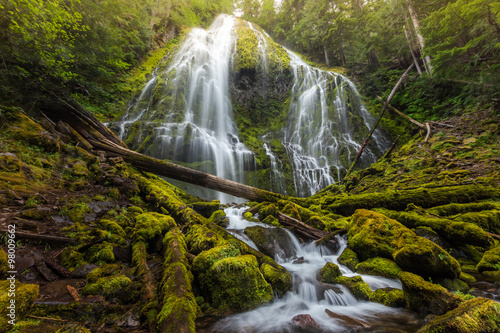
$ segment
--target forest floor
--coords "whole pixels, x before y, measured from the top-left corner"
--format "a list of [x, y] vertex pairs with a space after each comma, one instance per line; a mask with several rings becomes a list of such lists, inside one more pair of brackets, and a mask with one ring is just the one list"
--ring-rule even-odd
[[[135, 306], [141, 299], [140, 292], [143, 282], [136, 272], [138, 265], [133, 262], [129, 236], [133, 227], [130, 223], [141, 212], [153, 208], [147, 202], [150, 198], [139, 190], [131, 175], [135, 172], [120, 159], [107, 158], [102, 155], [93, 155], [78, 147], [70, 137], [58, 137], [14, 109], [2, 112], [2, 132], [8, 134], [0, 139], [0, 230], [5, 231], [9, 225], [16, 225], [16, 266], [18, 282], [39, 285], [37, 297], [31, 310], [18, 314], [27, 316], [16, 327], [16, 332], [49, 332], [70, 325], [90, 327], [94, 332], [150, 332], [155, 321], [147, 316], [150, 309], [137, 310]], [[500, 186], [500, 116], [491, 108], [451, 118], [433, 125], [433, 134], [426, 144], [419, 135], [394, 151], [391, 156], [349, 177], [344, 185], [332, 185], [311, 198], [312, 200], [342, 193], [359, 194], [422, 186], [426, 184], [437, 186], [477, 183]], [[97, 281], [89, 281], [89, 273], [101, 265], [110, 265], [118, 262], [118, 270], [133, 281], [115, 293], [105, 285], [95, 287], [100, 291], [94, 294], [84, 287]], [[149, 269], [155, 281], [161, 281], [163, 256], [152, 251], [147, 260]], [[477, 282], [474, 286], [481, 290], [478, 295], [498, 298], [498, 281], [486, 277], [490, 282]], [[122, 236], [112, 238], [111, 230], [121, 230]], [[7, 236], [2, 236], [2, 248], [7, 251]], [[107, 277], [105, 272], [98, 279]]]

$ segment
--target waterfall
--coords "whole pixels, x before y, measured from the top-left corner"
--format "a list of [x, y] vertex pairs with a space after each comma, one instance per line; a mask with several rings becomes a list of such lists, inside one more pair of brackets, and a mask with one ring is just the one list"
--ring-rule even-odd
[[[178, 47], [168, 55], [153, 74], [138, 97], [131, 101], [124, 117], [118, 123], [110, 125], [130, 147], [140, 152], [242, 183], [296, 196], [308, 196], [340, 179], [359, 148], [373, 118], [364, 107], [353, 84], [340, 74], [321, 70], [307, 65], [298, 56], [276, 44], [264, 31], [250, 23], [227, 15], [219, 15], [207, 30], [195, 28], [188, 33]], [[252, 119], [246, 126], [266, 126], [265, 121], [251, 113], [260, 112], [268, 106], [264, 103], [253, 109], [246, 109], [238, 96], [262, 97], [268, 87], [280, 80], [290, 82], [268, 94], [281, 96], [273, 104], [288, 108], [281, 129], [262, 134], [259, 139], [251, 133], [242, 136], [235, 121], [235, 115]], [[373, 162], [389, 144], [378, 130], [375, 134], [378, 145], [366, 147], [361, 165]], [[211, 199], [215, 197], [223, 202], [236, 201], [234, 197], [222, 194], [193, 192]], [[240, 91], [236, 81], [243, 75], [248, 75], [246, 85], [253, 85], [254, 92]], [[283, 149], [279, 154], [267, 138], [280, 141]], [[239, 43], [254, 45], [241, 52]], [[262, 170], [256, 167], [268, 167], [267, 177], [262, 177]], [[293, 181], [294, 187], [287, 193], [287, 185]], [[282, 101], [288, 97], [288, 104]]]

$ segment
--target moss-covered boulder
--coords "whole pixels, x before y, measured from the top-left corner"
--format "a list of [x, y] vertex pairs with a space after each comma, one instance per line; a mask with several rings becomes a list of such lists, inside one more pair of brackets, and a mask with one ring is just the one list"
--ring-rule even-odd
[[386, 306], [393, 307], [404, 307], [406, 303], [403, 290], [389, 287], [375, 290], [370, 296], [369, 300]]
[[412, 231], [397, 221], [377, 212], [360, 209], [356, 211], [352, 218], [348, 233], [348, 239], [349, 245], [357, 254], [360, 259], [365, 260], [376, 257], [380, 257], [394, 260], [402, 269], [424, 276], [440, 276], [454, 278], [459, 276], [461, 271], [459, 263], [447, 252], [429, 240], [422, 237], [418, 236]]
[[271, 286], [267, 283], [259, 269], [255, 256], [251, 255], [241, 255], [243, 256], [225, 258], [214, 263], [209, 271], [210, 279], [207, 284], [212, 301], [212, 306], [219, 309], [219, 311], [226, 312], [226, 311], [235, 312], [245, 311], [271, 301], [273, 297], [273, 292]]
[[229, 225], [229, 220], [223, 210], [217, 210], [209, 217], [209, 221], [217, 225], [225, 228], [226, 227]]
[[425, 281], [422, 277], [408, 272], [400, 272], [399, 275], [403, 288], [406, 305], [407, 308], [418, 312], [422, 315], [434, 314], [439, 315], [443, 314], [457, 307], [462, 301], [460, 297], [447, 291], [444, 287]]
[[267, 228], [259, 226], [245, 227], [245, 232], [248, 236], [256, 245], [261, 252], [273, 258], [277, 255], [281, 258], [286, 259], [294, 256], [295, 252], [292, 241], [285, 230], [280, 228]]
[[340, 276], [342, 276], [340, 269], [336, 264], [332, 263], [328, 262], [330, 263], [326, 263], [319, 273], [319, 280], [322, 282], [331, 284], [335, 283], [336, 279]]
[[357, 255], [353, 250], [349, 248], [345, 248], [344, 250], [338, 258], [338, 262], [341, 264], [346, 266], [353, 271], [355, 271], [356, 267], [356, 266], [359, 262]]
[[[35, 284], [24, 284], [17, 281], [5, 280], [0, 281], [0, 332], [6, 332], [16, 323], [26, 315], [34, 303], [35, 300], [38, 296], [39, 290], [39, 286]], [[15, 299], [10, 294], [15, 292]]]
[[283, 267], [273, 262], [265, 262], [260, 266], [260, 270], [262, 273], [266, 281], [270, 283], [274, 293], [279, 297], [283, 296], [286, 292], [290, 290], [292, 286], [292, 281], [291, 274]]
[[478, 272], [493, 271], [499, 271], [500, 269], [500, 247], [497, 247], [485, 252], [481, 260], [477, 265], [476, 267], [478, 271]]
[[191, 227], [186, 235], [186, 244], [187, 242], [189, 252], [196, 255], [204, 251], [208, 250], [224, 243], [224, 239], [215, 232], [206, 226], [201, 224], [196, 224]]
[[334, 283], [342, 284], [357, 298], [361, 300], [369, 300], [372, 291], [366, 282], [359, 276], [350, 277], [338, 276], [334, 281]]
[[[448, 290], [452, 292], [454, 292], [458, 291], [463, 293], [467, 293], [468, 292], [470, 288], [467, 283], [458, 278], [454, 279], [442, 278], [436, 278], [434, 282], [444, 287]], [[461, 277], [461, 279], [463, 274], [462, 272]]]
[[390, 278], [397, 278], [399, 273], [402, 269], [393, 261], [389, 259], [378, 257], [374, 257], [376, 258], [371, 258], [356, 265], [355, 269], [358, 273], [371, 275], [375, 275], [382, 276]]
[[418, 331], [420, 333], [439, 333], [443, 332], [450, 333], [469, 333], [492, 332], [500, 332], [500, 304], [492, 300], [479, 297], [464, 302], [455, 309], [434, 318]]

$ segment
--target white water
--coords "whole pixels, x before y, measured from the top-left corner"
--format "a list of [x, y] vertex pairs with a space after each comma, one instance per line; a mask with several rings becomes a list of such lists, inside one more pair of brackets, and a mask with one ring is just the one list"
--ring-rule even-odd
[[[272, 304], [262, 306], [254, 310], [224, 318], [213, 325], [209, 332], [216, 333], [223, 333], [237, 332], [241, 333], [260, 332], [295, 332], [291, 324], [293, 317], [300, 314], [309, 314], [321, 327], [322, 332], [342, 332], [352, 329], [343, 325], [340, 320], [332, 319], [326, 314], [325, 309], [359, 320], [369, 324], [383, 317], [390, 321], [398, 321], [404, 323], [409, 320], [408, 314], [404, 314], [403, 310], [387, 307], [376, 303], [358, 301], [343, 285], [332, 285], [321, 283], [316, 279], [318, 271], [328, 262], [338, 264], [343, 275], [348, 276], [358, 275], [338, 263], [337, 258], [346, 246], [346, 240], [338, 238], [342, 245], [338, 253], [332, 253], [325, 247], [317, 247], [313, 244], [302, 244], [290, 233], [297, 257], [304, 257], [305, 263], [299, 264], [294, 264], [292, 259], [274, 258], [277, 262], [291, 272], [293, 281], [293, 288], [280, 299], [276, 298]], [[241, 214], [247, 209], [243, 208], [229, 208], [225, 210], [230, 222], [228, 229], [232, 234], [240, 234], [248, 226], [258, 225], [270, 227], [261, 223], [248, 222], [241, 218]], [[386, 287], [401, 288], [401, 283], [397, 280], [365, 275], [361, 275], [364, 281], [368, 283], [372, 290]], [[255, 243], [250, 245], [255, 248]]]

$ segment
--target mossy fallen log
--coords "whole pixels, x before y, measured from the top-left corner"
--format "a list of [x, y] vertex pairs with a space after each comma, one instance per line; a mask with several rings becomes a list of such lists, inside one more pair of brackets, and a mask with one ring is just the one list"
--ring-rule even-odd
[[354, 195], [332, 196], [325, 196], [319, 199], [322, 209], [327, 209], [335, 213], [350, 217], [357, 209], [385, 208], [398, 211], [403, 211], [407, 208], [408, 204], [413, 204], [421, 207], [426, 208], [453, 203], [467, 203], [487, 199], [495, 198], [500, 196], [500, 189], [493, 186], [474, 183], [462, 185], [435, 187], [423, 187], [411, 189], [391, 190], [378, 193], [370, 193]]

